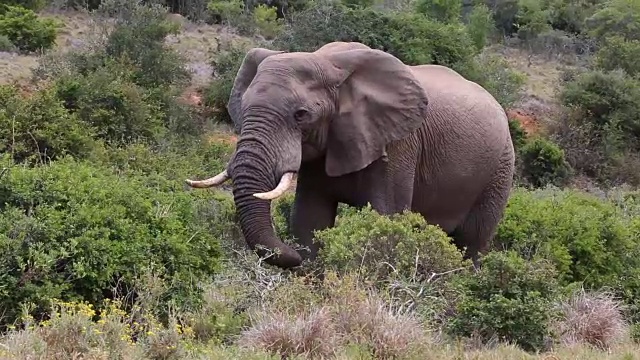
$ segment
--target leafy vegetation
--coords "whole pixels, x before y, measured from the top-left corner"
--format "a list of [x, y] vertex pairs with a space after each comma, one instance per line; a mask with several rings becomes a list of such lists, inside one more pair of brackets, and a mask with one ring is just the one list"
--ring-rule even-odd
[[33, 52], [38, 50], [51, 48], [55, 42], [57, 29], [60, 24], [50, 19], [39, 19], [34, 11], [18, 6], [3, 5], [0, 9], [0, 35], [5, 37], [15, 46], [20, 50]]
[[[531, 358], [634, 359], [640, 351], [636, 342], [640, 327], [640, 205], [637, 187], [640, 182], [640, 155], [638, 39], [640, 4], [637, 0], [490, 0], [480, 1], [420, 0], [406, 4], [364, 1], [232, 1], [18, 0], [0, 8], [0, 51], [45, 52], [33, 74], [33, 82], [0, 85], [0, 247], [4, 255], [0, 263], [0, 358], [65, 358], [178, 359], [227, 358], [258, 359], [300, 358], [497, 359]], [[358, 209], [340, 205], [335, 227], [315, 233], [322, 246], [318, 261], [295, 273], [272, 268], [247, 249], [237, 227], [232, 196], [224, 189], [197, 192], [183, 185], [184, 178], [202, 178], [222, 171], [233, 151], [232, 134], [223, 127], [231, 121], [225, 107], [236, 74], [248, 48], [259, 46], [287, 51], [310, 51], [333, 41], [358, 41], [390, 53], [410, 65], [431, 63], [449, 66], [488, 90], [507, 110], [545, 102], [536, 128], [520, 118], [510, 118], [509, 125], [517, 157], [517, 180], [498, 231], [479, 269], [473, 269], [445, 232], [410, 211], [384, 217], [368, 206]], [[44, 9], [59, 6], [91, 9], [92, 34], [83, 45], [60, 49], [69, 30], [61, 31]], [[182, 35], [187, 27], [199, 30], [213, 25], [216, 39], [199, 34], [199, 41], [215, 44], [209, 57], [210, 81], [178, 47], [198, 47]], [[276, 234], [290, 242], [292, 192], [271, 203]], [[539, 72], [559, 73], [553, 100], [536, 96]], [[540, 69], [540, 52], [548, 62], [555, 53], [570, 54], [573, 60]], [[192, 101], [195, 86], [204, 87], [202, 104]], [[528, 56], [523, 66], [511, 55], [517, 50]], [[168, 10], [188, 17], [174, 22]], [[588, 192], [577, 188], [588, 180]]]

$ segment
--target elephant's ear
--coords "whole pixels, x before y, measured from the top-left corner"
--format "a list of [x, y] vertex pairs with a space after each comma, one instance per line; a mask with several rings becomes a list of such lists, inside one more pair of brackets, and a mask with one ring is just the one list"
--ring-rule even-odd
[[382, 156], [388, 143], [404, 138], [420, 127], [425, 120], [428, 102], [427, 95], [421, 85], [408, 66], [395, 57], [383, 51], [371, 49], [355, 49], [325, 55], [337, 70], [339, 107], [337, 115], [332, 121], [327, 142], [326, 171], [329, 176], [338, 176], [361, 170]]
[[241, 109], [242, 105], [241, 101], [243, 95], [255, 76], [259, 65], [263, 60], [270, 56], [282, 53], [284, 51], [277, 51], [264, 48], [252, 48], [247, 53], [236, 75], [227, 106], [228, 112], [234, 124], [235, 130], [239, 134], [241, 130]]

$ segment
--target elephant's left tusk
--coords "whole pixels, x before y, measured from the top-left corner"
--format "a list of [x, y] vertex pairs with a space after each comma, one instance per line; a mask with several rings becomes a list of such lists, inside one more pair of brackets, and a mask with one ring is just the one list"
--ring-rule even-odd
[[197, 181], [191, 180], [189, 179], [185, 180], [188, 185], [195, 188], [207, 188], [220, 185], [226, 181], [230, 178], [226, 170], [217, 175], [211, 178], [203, 180]]
[[279, 183], [276, 188], [268, 192], [262, 193], [257, 193], [252, 195], [256, 197], [265, 200], [272, 200], [277, 198], [284, 194], [284, 193], [291, 185], [294, 174], [293, 172], [286, 172], [282, 177]]

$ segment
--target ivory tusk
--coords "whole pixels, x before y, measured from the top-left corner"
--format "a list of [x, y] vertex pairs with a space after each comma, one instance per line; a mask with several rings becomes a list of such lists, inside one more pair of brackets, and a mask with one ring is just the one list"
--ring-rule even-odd
[[220, 185], [229, 179], [229, 176], [226, 169], [219, 174], [215, 176], [208, 179], [196, 181], [188, 179], [187, 178], [186, 183], [190, 186], [196, 188], [207, 188]]
[[276, 188], [268, 192], [262, 193], [257, 193], [252, 195], [256, 197], [265, 200], [272, 200], [277, 198], [281, 196], [291, 185], [294, 174], [293, 172], [286, 172], [282, 177], [279, 183]]

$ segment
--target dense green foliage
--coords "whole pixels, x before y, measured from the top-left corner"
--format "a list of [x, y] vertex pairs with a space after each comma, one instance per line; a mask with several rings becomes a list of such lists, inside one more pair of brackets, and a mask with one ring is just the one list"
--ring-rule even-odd
[[443, 273], [463, 266], [462, 255], [451, 242], [450, 238], [438, 227], [427, 224], [421, 214], [407, 213], [384, 218], [368, 207], [359, 211], [352, 208], [344, 210], [336, 222], [336, 227], [321, 231], [316, 236], [316, 241], [323, 245], [321, 256], [327, 269], [343, 273], [356, 272], [363, 278], [370, 278], [377, 281], [396, 277], [418, 281], [424, 281], [433, 273]]
[[[148, 186], [149, 179], [134, 176], [120, 177], [106, 169], [64, 159], [47, 166], [30, 168], [11, 167], [0, 186], [0, 201], [2, 208], [0, 219], [0, 246], [4, 255], [1, 266], [2, 284], [1, 308], [18, 311], [20, 303], [29, 302], [42, 306], [52, 298], [71, 300], [87, 300], [96, 304], [106, 296], [111, 296], [112, 287], [119, 291], [131, 291], [136, 278], [151, 270], [172, 285], [169, 295], [183, 301], [191, 298], [188, 282], [191, 277], [203, 278], [214, 273], [218, 269], [219, 245], [211, 230], [206, 218], [194, 210], [210, 201], [200, 193], [167, 191], [167, 185]], [[4, 315], [11, 319], [17, 314], [12, 312]]]
[[457, 313], [449, 325], [449, 331], [455, 335], [469, 336], [476, 335], [486, 342], [496, 336], [499, 340], [513, 342], [528, 350], [543, 350], [550, 331], [549, 325], [552, 319], [552, 302], [557, 291], [555, 269], [544, 260], [536, 259], [528, 262], [513, 251], [491, 253], [483, 258], [483, 267], [476, 276], [460, 278], [460, 283], [463, 290], [463, 297], [457, 305]]
[[42, 50], [46, 50], [52, 47], [55, 43], [58, 27], [61, 25], [52, 19], [40, 19], [34, 11], [18, 6], [6, 6], [0, 4], [0, 35], [4, 36], [9, 39], [14, 46], [21, 50], [31, 52]]
[[557, 186], [561, 186], [565, 185], [570, 176], [570, 167], [565, 158], [564, 151], [551, 141], [540, 137], [536, 137], [525, 144], [518, 151], [522, 164], [522, 176], [525, 181], [535, 187], [543, 187], [550, 184]]

